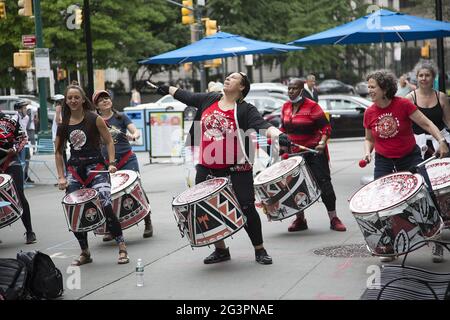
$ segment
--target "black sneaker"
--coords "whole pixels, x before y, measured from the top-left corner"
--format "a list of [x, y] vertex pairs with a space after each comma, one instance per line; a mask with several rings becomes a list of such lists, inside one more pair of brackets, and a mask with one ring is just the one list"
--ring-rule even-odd
[[36, 182], [34, 181], [29, 177], [28, 176], [25, 180], [25, 183], [29, 183], [33, 184]]
[[26, 244], [31, 244], [36, 242], [36, 236], [34, 232], [26, 232]]
[[255, 250], [255, 258], [256, 262], [257, 262], [264, 265], [272, 264], [272, 258], [268, 255], [266, 250], [263, 248], [261, 249], [259, 249]]
[[229, 248], [224, 249], [216, 248], [214, 252], [204, 259], [204, 264], [212, 264], [225, 261], [230, 260], [231, 257], [229, 252]]

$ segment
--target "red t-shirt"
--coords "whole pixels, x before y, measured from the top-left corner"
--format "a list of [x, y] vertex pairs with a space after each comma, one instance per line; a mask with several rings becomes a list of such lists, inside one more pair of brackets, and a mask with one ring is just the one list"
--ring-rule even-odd
[[201, 139], [199, 163], [207, 168], [218, 169], [227, 168], [237, 163], [237, 156], [238, 144], [239, 144], [235, 130], [236, 130], [236, 124], [234, 116], [234, 110], [223, 111], [218, 105], [218, 101], [217, 101], [203, 111], [201, 118]]
[[306, 98], [303, 98], [304, 100], [299, 109], [295, 115], [292, 114], [292, 102], [288, 101], [283, 105], [281, 115], [281, 124], [280, 131], [287, 133], [292, 142], [308, 147], [314, 148], [318, 143], [320, 141], [323, 134], [330, 136], [331, 134], [331, 126], [322, 109], [316, 102]]
[[363, 124], [366, 129], [370, 129], [375, 142], [375, 151], [382, 156], [389, 158], [401, 158], [412, 152], [416, 144], [412, 128], [412, 121], [409, 117], [412, 113], [416, 111], [417, 107], [407, 99], [399, 97], [394, 97], [389, 105], [385, 108], [381, 108], [374, 104], [365, 111]]

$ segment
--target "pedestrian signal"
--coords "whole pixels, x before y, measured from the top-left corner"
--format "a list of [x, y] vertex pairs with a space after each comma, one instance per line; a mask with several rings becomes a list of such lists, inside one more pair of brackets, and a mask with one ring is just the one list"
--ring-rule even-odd
[[209, 19], [205, 21], [205, 24], [206, 36], [209, 36], [215, 34], [217, 31], [217, 21], [215, 20], [209, 20]]
[[5, 19], [6, 17], [6, 6], [5, 2], [0, 2], [0, 19]]
[[15, 68], [23, 69], [27, 69], [31, 68], [32, 63], [31, 62], [31, 53], [29, 52], [16, 52], [15, 54], [14, 52], [13, 59], [14, 59], [13, 64]]

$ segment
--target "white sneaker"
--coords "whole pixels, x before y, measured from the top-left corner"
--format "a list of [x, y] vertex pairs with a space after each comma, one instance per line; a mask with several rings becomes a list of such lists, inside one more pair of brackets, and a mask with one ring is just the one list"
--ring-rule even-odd
[[381, 256], [379, 258], [381, 263], [382, 262], [391, 262], [395, 260], [397, 258], [394, 256]]
[[443, 248], [441, 244], [435, 243], [432, 248], [432, 260], [434, 263], [438, 263], [443, 262], [444, 258], [443, 257]]

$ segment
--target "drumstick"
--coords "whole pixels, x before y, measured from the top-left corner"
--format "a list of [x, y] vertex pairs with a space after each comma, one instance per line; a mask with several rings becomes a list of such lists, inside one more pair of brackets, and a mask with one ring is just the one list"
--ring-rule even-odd
[[436, 156], [433, 156], [429, 158], [415, 166], [411, 167], [409, 171], [412, 173], [417, 173], [419, 168], [423, 167], [426, 164], [431, 161], [436, 159]]
[[[309, 148], [305, 146], [297, 144], [291, 142], [291, 145], [295, 146], [303, 150], [306, 150], [313, 153], [318, 153], [320, 152], [314, 149]], [[267, 142], [270, 146], [272, 144], [272, 140], [273, 139], [269, 138], [268, 137]]]
[[109, 171], [107, 170], [91, 170], [88, 172], [93, 173], [109, 173]]
[[359, 167], [364, 168], [368, 163], [368, 161], [364, 159], [363, 159], [359, 161]]
[[311, 151], [304, 151], [302, 152], [289, 154], [287, 153], [282, 154], [281, 157], [281, 158], [285, 160], [292, 157], [299, 156], [309, 153], [311, 153]]
[[149, 81], [147, 79], [146, 84], [148, 85], [152, 88], [154, 89], [158, 89], [158, 87]]

